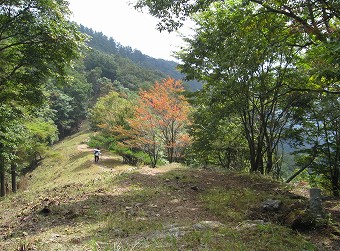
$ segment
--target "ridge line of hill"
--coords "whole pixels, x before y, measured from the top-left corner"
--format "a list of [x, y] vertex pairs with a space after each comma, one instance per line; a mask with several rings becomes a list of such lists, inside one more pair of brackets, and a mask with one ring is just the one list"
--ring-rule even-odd
[[[337, 250], [340, 233], [338, 219], [331, 227], [316, 228], [305, 231], [293, 226], [294, 219], [298, 219], [299, 212], [304, 212], [309, 200], [293, 193], [290, 188], [279, 182], [261, 176], [220, 170], [195, 169], [174, 163], [157, 168], [141, 167], [134, 167], [123, 164], [120, 156], [104, 151], [98, 165], [94, 163], [92, 149], [87, 146], [88, 139], [93, 132], [83, 131], [63, 140], [55, 145], [39, 167], [27, 176], [26, 190], [7, 197], [0, 201], [0, 250], [167, 250], [296, 250]], [[272, 211], [264, 210], [261, 204], [269, 199], [278, 200], [282, 203], [279, 209]], [[334, 210], [339, 204], [336, 200], [330, 209]]]

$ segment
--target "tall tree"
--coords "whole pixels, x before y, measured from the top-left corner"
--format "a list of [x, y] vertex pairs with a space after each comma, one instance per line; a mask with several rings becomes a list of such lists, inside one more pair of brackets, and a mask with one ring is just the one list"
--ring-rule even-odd
[[271, 173], [277, 167], [278, 159], [277, 152], [280, 138], [290, 112], [290, 108], [295, 96], [285, 95], [289, 90], [288, 84], [297, 80], [298, 76], [295, 64], [299, 58], [299, 54], [286, 43], [298, 43], [302, 40], [300, 34], [290, 35], [290, 31], [284, 28], [284, 18], [271, 14], [258, 14], [254, 5], [248, 5], [241, 9], [242, 3], [235, 2], [234, 6], [221, 3], [214, 4], [212, 8], [198, 15], [196, 20], [198, 24], [197, 33], [192, 39], [187, 39], [188, 47], [183, 49], [179, 54], [182, 62], [180, 66], [183, 72], [187, 73], [188, 78], [195, 78], [207, 83], [203, 91], [208, 96], [212, 106], [225, 111], [230, 111], [226, 115], [235, 113], [239, 117], [243, 126], [243, 134], [248, 144], [250, 164], [250, 170], [254, 172]]
[[[340, 93], [338, 84], [339, 80], [339, 60], [340, 32], [339, 28], [340, 8], [340, 2], [337, 0], [319, 0], [321, 1], [307, 0], [294, 1], [288, 0], [271, 1], [257, 0], [246, 0], [237, 6], [236, 12], [241, 10], [249, 5], [255, 5], [258, 14], [273, 14], [279, 17], [283, 17], [285, 28], [292, 34], [300, 33], [305, 35], [305, 39], [302, 43], [296, 44], [288, 44], [307, 51], [320, 46], [324, 48], [322, 53], [316, 53], [313, 55], [314, 61], [324, 62], [322, 64], [311, 64], [308, 70], [310, 75], [318, 76], [329, 79], [330, 87], [319, 84], [315, 86], [300, 86], [290, 85], [295, 89], [324, 92]], [[209, 0], [205, 1], [197, 0], [193, 1], [189, 0], [177, 1], [151, 0], [136, 0], [134, 6], [137, 10], [146, 8], [150, 14], [160, 19], [157, 27], [160, 31], [165, 30], [172, 31], [177, 29], [183, 25], [184, 20], [211, 7], [212, 3], [217, 3], [222, 2], [215, 0]], [[227, 5], [233, 6], [235, 1], [222, 1]], [[222, 24], [218, 27], [221, 31], [227, 29], [226, 25]], [[327, 69], [321, 68], [319, 66], [325, 66], [324, 61], [327, 62]]]
[[22, 124], [23, 122], [21, 118], [17, 116], [17, 114], [23, 112], [22, 107], [7, 105], [4, 104], [0, 106], [0, 196], [5, 196], [6, 192], [5, 186], [6, 182], [6, 163], [10, 163], [14, 158], [14, 149], [16, 149], [21, 142], [23, 134], [23, 129]]
[[191, 101], [193, 107], [192, 118], [192, 124], [190, 127], [189, 133], [192, 139], [192, 142], [189, 149], [189, 155], [191, 164], [201, 166], [208, 166], [212, 165], [230, 169], [240, 169], [244, 168], [244, 163], [247, 158], [248, 160], [247, 148], [247, 144], [244, 138], [241, 120], [228, 104], [223, 106], [222, 108], [220, 103], [216, 101], [216, 96], [211, 93], [209, 96], [209, 91], [205, 91], [206, 85], [202, 91], [195, 93]]
[[186, 127], [189, 123], [188, 116], [190, 109], [189, 105], [182, 93], [184, 92], [184, 88], [181, 82], [170, 78], [164, 80], [160, 83], [156, 82], [152, 88], [146, 91], [142, 91], [140, 94], [143, 106], [137, 109], [141, 114], [146, 110], [150, 111], [153, 120], [160, 132], [160, 137], [166, 149], [168, 162], [173, 162], [175, 157], [180, 157], [185, 146], [188, 142], [188, 136], [186, 132]]
[[117, 92], [111, 91], [106, 95], [100, 98], [99, 99], [94, 107], [89, 110], [89, 119], [91, 126], [93, 130], [101, 130], [105, 135], [109, 135], [114, 127], [121, 126], [125, 128], [128, 126], [126, 120], [132, 116], [133, 112], [132, 108], [133, 106], [133, 102], [123, 97]]
[[[83, 44], [84, 37], [77, 29], [76, 25], [69, 22], [68, 17], [70, 13], [68, 7], [68, 2], [63, 0], [51, 0], [41, 1], [35, 0], [17, 1], [5, 0], [1, 1], [0, 12], [0, 86], [1, 90], [0, 95], [0, 107], [19, 106], [28, 106], [41, 104], [43, 100], [43, 84], [49, 77], [53, 76], [58, 78], [65, 75], [65, 71], [72, 60], [79, 55], [80, 49]], [[0, 142], [0, 155], [5, 156], [4, 150], [6, 149], [5, 142], [8, 142], [8, 134], [1, 127]], [[12, 116], [3, 116], [1, 119], [4, 124], [12, 124]], [[10, 109], [14, 113], [14, 119], [21, 115], [20, 109]], [[4, 165], [0, 164], [0, 173], [4, 173]], [[3, 177], [1, 177], [1, 187], [3, 187]]]
[[184, 149], [190, 141], [185, 127], [189, 125], [188, 113], [190, 109], [189, 105], [185, 98], [182, 94], [184, 90], [181, 82], [169, 78], [164, 80], [160, 83], [156, 82], [154, 86], [150, 89], [139, 93], [140, 98], [135, 108], [135, 112], [134, 117], [128, 120], [130, 129], [125, 131], [125, 135], [128, 139], [124, 141], [130, 146], [141, 150], [148, 153], [153, 167], [155, 167], [161, 151], [165, 150], [168, 162], [173, 162], [174, 160], [182, 157]]

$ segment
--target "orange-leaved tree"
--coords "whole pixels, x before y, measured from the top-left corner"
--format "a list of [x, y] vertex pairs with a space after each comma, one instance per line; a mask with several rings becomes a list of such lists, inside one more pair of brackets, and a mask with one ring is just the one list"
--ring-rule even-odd
[[171, 78], [168, 78], [159, 83], [157, 81], [154, 86], [148, 90], [140, 91], [138, 101], [134, 111], [134, 118], [127, 120], [130, 126], [129, 135], [129, 139], [124, 142], [130, 145], [137, 148], [147, 153], [150, 157], [152, 166], [156, 166], [156, 164], [161, 152], [164, 151], [169, 162], [173, 162], [174, 160], [182, 157], [183, 151], [190, 141], [186, 131], [186, 127], [189, 123], [188, 115], [190, 110], [189, 104], [183, 94], [184, 88], [181, 81], [177, 81]]

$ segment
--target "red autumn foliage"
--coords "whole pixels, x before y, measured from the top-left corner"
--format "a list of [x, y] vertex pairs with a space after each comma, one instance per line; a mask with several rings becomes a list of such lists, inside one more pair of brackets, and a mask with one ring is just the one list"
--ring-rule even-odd
[[156, 82], [154, 86], [149, 90], [140, 92], [139, 95], [140, 98], [135, 108], [134, 117], [128, 121], [131, 128], [128, 133], [129, 140], [124, 141], [130, 146], [147, 152], [152, 159], [157, 161], [160, 151], [164, 150], [169, 162], [173, 162], [177, 158], [181, 157], [185, 148], [190, 142], [189, 136], [186, 132], [186, 127], [189, 123], [188, 115], [190, 108], [189, 104], [183, 94], [184, 90], [182, 83], [171, 78], [167, 78], [160, 83]]

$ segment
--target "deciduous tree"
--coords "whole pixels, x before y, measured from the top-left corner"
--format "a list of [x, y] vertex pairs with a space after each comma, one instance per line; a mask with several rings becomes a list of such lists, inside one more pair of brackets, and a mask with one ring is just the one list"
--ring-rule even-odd
[[[339, 82], [339, 60], [340, 32], [339, 28], [340, 20], [340, 2], [336, 0], [322, 0], [318, 1], [306, 0], [293, 1], [289, 0], [270, 1], [260, 0], [230, 1], [225, 1], [209, 0], [205, 1], [197, 0], [193, 1], [189, 0], [178, 1], [162, 0], [137, 0], [134, 5], [136, 9], [142, 9], [146, 8], [150, 14], [156, 17], [160, 20], [157, 27], [160, 31], [165, 30], [172, 31], [177, 29], [183, 25], [184, 20], [212, 7], [213, 3], [223, 3], [228, 6], [234, 6], [234, 12], [242, 11], [243, 9], [255, 4], [256, 13], [249, 14], [270, 15], [274, 15], [281, 18], [283, 29], [287, 30], [292, 35], [299, 33], [304, 35], [304, 39], [299, 43], [294, 43], [288, 42], [288, 44], [297, 50], [309, 51], [319, 47], [323, 48], [322, 52], [314, 53], [313, 52], [307, 74], [328, 79], [328, 85], [326, 86], [320, 83], [315, 86], [302, 86], [293, 84], [289, 85], [294, 89], [323, 92], [327, 92], [336, 94], [340, 93], [338, 82]], [[218, 28], [222, 31], [227, 29], [228, 25], [221, 24]], [[236, 2], [239, 3], [235, 9]]]
[[184, 89], [181, 82], [170, 78], [164, 80], [160, 83], [156, 82], [154, 86], [148, 90], [142, 91], [138, 94], [140, 98], [135, 109], [134, 117], [128, 120], [130, 128], [127, 135], [129, 139], [124, 141], [132, 147], [135, 147], [148, 153], [150, 157], [153, 166], [156, 166], [160, 151], [165, 151], [169, 162], [173, 162], [174, 160], [182, 157], [183, 151], [189, 142], [189, 138], [185, 128], [189, 123], [188, 115], [190, 110], [189, 104], [183, 95]]
[[[67, 68], [75, 57], [79, 55], [85, 37], [79, 32], [76, 25], [71, 23], [68, 19], [69, 12], [68, 7], [68, 2], [63, 0], [49, 0], [43, 1], [33, 0], [17, 1], [3, 0], [0, 6], [0, 91], [0, 109], [11, 107], [35, 106], [40, 104], [44, 101], [43, 85], [49, 77], [53, 76], [59, 79], [64, 76]], [[12, 125], [17, 118], [23, 116], [21, 109], [11, 109], [7, 111], [12, 115], [8, 115], [1, 116], [0, 147], [0, 154], [2, 158], [0, 167], [1, 179], [1, 189], [4, 185], [4, 156], [9, 153], [4, 152], [6, 148], [6, 142], [10, 141], [8, 133], [7, 126]]]
[[[256, 8], [261, 12], [269, 12], [287, 17], [290, 21], [288, 24], [291, 29], [300, 32], [304, 32], [313, 36], [320, 40], [325, 40], [326, 37], [334, 32], [333, 28], [336, 22], [339, 21], [340, 15], [340, 3], [336, 0], [327, 0], [315, 1], [307, 0], [295, 1], [285, 0], [275, 1], [253, 0], [245, 0], [240, 8], [250, 3], [255, 3], [261, 8]], [[160, 21], [157, 26], [159, 30], [165, 30], [172, 31], [181, 27], [186, 19], [195, 13], [203, 11], [209, 8], [213, 2], [222, 2], [217, 0], [208, 0], [204, 1], [198, 0], [194, 1], [188, 0], [179, 1], [163, 0], [137, 0], [134, 5], [135, 8], [140, 9], [146, 8], [150, 14], [160, 19]], [[228, 4], [233, 5], [232, 1], [223, 1]]]
[[97, 130], [101, 130], [105, 135], [109, 135], [114, 127], [121, 126], [126, 128], [127, 124], [126, 120], [132, 116], [133, 112], [132, 108], [134, 103], [128, 99], [123, 97], [119, 93], [112, 91], [106, 95], [100, 98], [99, 99], [96, 104], [93, 108], [89, 110], [90, 115], [89, 118], [92, 129]]
[[220, 103], [215, 101], [215, 95], [209, 95], [208, 92], [202, 91], [200, 92], [196, 92], [191, 102], [193, 107], [192, 118], [192, 124], [190, 127], [189, 133], [192, 139], [192, 142], [189, 149], [189, 156], [191, 164], [201, 166], [211, 166], [211, 165], [229, 169], [240, 169], [244, 168], [244, 162], [248, 159], [247, 148], [247, 144], [243, 134], [243, 129], [241, 120], [231, 108], [232, 107], [225, 104], [223, 108]]
[[[257, 14], [256, 6], [248, 5], [242, 8], [240, 3], [236, 2], [234, 6], [230, 6], [224, 3], [217, 3], [209, 10], [203, 12], [195, 18], [198, 24], [197, 33], [192, 39], [187, 39], [188, 46], [179, 53], [182, 62], [180, 66], [182, 70], [190, 78], [194, 78], [206, 82], [206, 86], [202, 91], [207, 97], [209, 107], [214, 107], [214, 112], [218, 115], [225, 111], [226, 116], [238, 116], [243, 126], [243, 135], [248, 144], [250, 166], [250, 170], [254, 172], [271, 173], [276, 169], [278, 161], [277, 150], [282, 132], [289, 115], [291, 105], [294, 100], [294, 96], [286, 95], [289, 91], [288, 84], [295, 81], [304, 80], [297, 73], [297, 68], [293, 66], [299, 58], [299, 54], [286, 43], [298, 43], [303, 38], [298, 34], [291, 36], [289, 30], [284, 28], [284, 17], [278, 17], [273, 14]], [[225, 117], [223, 121], [229, 121]]]

